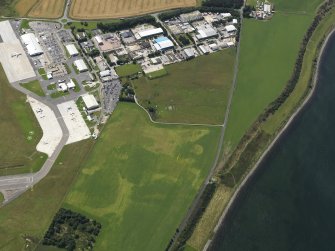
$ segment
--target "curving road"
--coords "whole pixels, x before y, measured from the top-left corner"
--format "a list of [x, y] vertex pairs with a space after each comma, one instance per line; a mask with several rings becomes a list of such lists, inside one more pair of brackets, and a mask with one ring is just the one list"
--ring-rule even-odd
[[4, 193], [5, 199], [2, 205], [9, 203], [11, 201], [33, 186], [41, 180], [48, 174], [55, 162], [61, 151], [65, 145], [67, 141], [69, 136], [69, 132], [61, 115], [56, 105], [45, 101], [45, 99], [40, 97], [26, 89], [22, 87], [17, 83], [12, 84], [12, 86], [19, 91], [31, 97], [48, 106], [55, 114], [58, 119], [59, 124], [62, 130], [62, 136], [61, 140], [53, 153], [46, 161], [42, 167], [39, 171], [35, 173], [15, 175], [11, 176], [4, 176], [0, 177], [0, 191]]

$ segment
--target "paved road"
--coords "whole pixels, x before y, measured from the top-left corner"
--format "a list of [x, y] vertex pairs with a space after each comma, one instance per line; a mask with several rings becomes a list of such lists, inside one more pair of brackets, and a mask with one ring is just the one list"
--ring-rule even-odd
[[67, 141], [69, 136], [69, 132], [61, 115], [56, 105], [48, 102], [46, 102], [44, 98], [40, 97], [24, 88], [19, 85], [19, 83], [13, 83], [12, 86], [19, 91], [35, 99], [51, 108], [51, 109], [55, 114], [62, 130], [62, 137], [60, 142], [56, 148], [54, 152], [46, 161], [42, 167], [38, 172], [31, 174], [23, 174], [11, 176], [6, 176], [0, 177], [0, 191], [16, 191], [10, 194], [10, 196], [5, 198], [4, 204], [8, 203], [36, 184], [48, 174], [60, 153]]

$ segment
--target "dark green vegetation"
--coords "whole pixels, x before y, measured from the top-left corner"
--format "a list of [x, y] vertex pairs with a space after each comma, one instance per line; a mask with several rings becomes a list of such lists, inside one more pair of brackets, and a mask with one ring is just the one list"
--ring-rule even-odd
[[242, 0], [203, 0], [203, 6], [214, 7], [224, 7], [229, 8], [240, 9], [243, 5], [244, 1]]
[[0, 9], [0, 16], [13, 16], [17, 15], [16, 11], [15, 10], [15, 5], [17, 1], [18, 0], [0, 0], [0, 4], [1, 8]]
[[121, 93], [119, 99], [120, 101], [127, 102], [135, 102], [134, 97], [135, 93], [131, 84], [128, 80], [127, 82], [122, 85]]
[[29, 24], [30, 21], [29, 20], [23, 19], [22, 21], [21, 19], [20, 29], [30, 29], [31, 28]]
[[149, 23], [152, 24], [156, 24], [156, 21], [154, 17], [149, 15], [145, 15], [147, 16], [144, 16], [132, 18], [121, 20], [116, 21], [118, 22], [105, 22], [103, 23], [101, 22], [97, 24], [97, 28], [101, 29], [104, 32], [113, 32], [125, 29], [130, 29], [128, 28], [133, 27], [139, 24]]
[[142, 71], [141, 66], [137, 64], [134, 64], [130, 63], [132, 64], [127, 64], [120, 66], [116, 67], [115, 70], [119, 77], [125, 77], [134, 75]]
[[335, 38], [333, 34], [320, 65], [320, 76], [314, 97], [280, 141], [271, 151], [268, 157], [259, 168], [258, 174], [244, 190], [244, 194], [237, 204], [234, 212], [226, 223], [226, 231], [218, 235], [213, 250], [274, 250], [303, 250], [307, 251], [322, 250], [335, 250], [334, 231], [335, 218], [333, 213], [335, 209], [335, 187], [333, 179], [335, 173], [334, 164], [335, 158], [333, 149], [335, 148], [334, 133], [335, 120], [333, 115], [335, 103], [334, 99], [335, 87], [335, 77], [334, 73], [335, 61]]
[[89, 250], [93, 249], [96, 237], [100, 234], [101, 224], [80, 214], [67, 209], [61, 208], [57, 213], [54, 218], [43, 239], [42, 244], [48, 246], [54, 246], [68, 250]]
[[128, 103], [120, 103], [109, 122], [105, 127], [80, 174], [65, 200], [64, 207], [72, 209], [97, 220], [104, 226], [96, 242], [96, 250], [164, 250], [183, 217], [210, 168], [214, 157], [220, 128], [155, 125], [149, 121], [144, 111], [134, 104]]
[[223, 123], [226, 108], [229, 94], [233, 80], [235, 57], [236, 54], [235, 49], [226, 49], [226, 50], [205, 56], [198, 57], [192, 60], [166, 66], [168, 75], [157, 79], [150, 80], [144, 77], [138, 79], [133, 81], [136, 95], [141, 105], [148, 109], [155, 109], [153, 116], [154, 119], [161, 122], [174, 122], [219, 124]]
[[42, 88], [41, 87], [40, 82], [37, 80], [33, 80], [33, 81], [26, 83], [19, 84], [21, 85], [21, 86], [34, 93], [38, 95], [39, 96], [44, 97], [45, 95], [45, 94]]
[[[23, 250], [25, 245], [28, 245], [27, 250], [34, 250], [36, 246], [40, 243], [54, 216], [59, 209], [65, 195], [76, 176], [81, 165], [85, 160], [88, 153], [93, 145], [93, 141], [86, 141], [69, 145], [65, 147], [48, 175], [33, 188], [9, 204], [0, 209], [0, 250]], [[16, 148], [21, 147], [21, 144], [15, 144]], [[17, 138], [11, 138], [12, 141]], [[74, 158], [74, 152], [77, 157]]]
[[40, 168], [46, 159], [46, 155], [36, 151], [36, 146], [42, 136], [42, 132], [40, 128], [33, 112], [30, 106], [26, 101], [26, 96], [17, 91], [11, 87], [1, 66], [0, 67], [0, 103], [2, 108], [0, 111], [0, 130], [2, 134], [0, 142], [0, 175], [6, 175], [29, 172], [35, 172]]

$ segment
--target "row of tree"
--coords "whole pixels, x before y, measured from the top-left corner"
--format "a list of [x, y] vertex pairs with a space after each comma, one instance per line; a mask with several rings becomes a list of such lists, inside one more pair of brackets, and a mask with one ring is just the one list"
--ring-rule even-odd
[[236, 9], [240, 9], [243, 5], [244, 4], [244, 0], [206, 0], [203, 2], [203, 6], [214, 7], [223, 7]]
[[144, 16], [133, 18], [122, 20], [120, 22], [110, 23], [104, 23], [100, 22], [97, 24], [97, 28], [101, 30], [105, 33], [106, 32], [113, 32], [125, 29], [129, 29], [129, 27], [133, 27], [140, 24], [148, 23], [152, 24], [156, 24], [156, 21], [154, 17], [149, 15], [145, 16]]

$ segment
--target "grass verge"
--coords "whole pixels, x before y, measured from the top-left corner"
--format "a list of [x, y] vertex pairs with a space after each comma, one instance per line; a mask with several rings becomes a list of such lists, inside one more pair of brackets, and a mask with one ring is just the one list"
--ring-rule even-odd
[[26, 83], [19, 84], [21, 85], [21, 86], [34, 93], [38, 95], [38, 96], [45, 97], [45, 94], [42, 88], [41, 87], [40, 82], [37, 80], [33, 80], [33, 81]]

